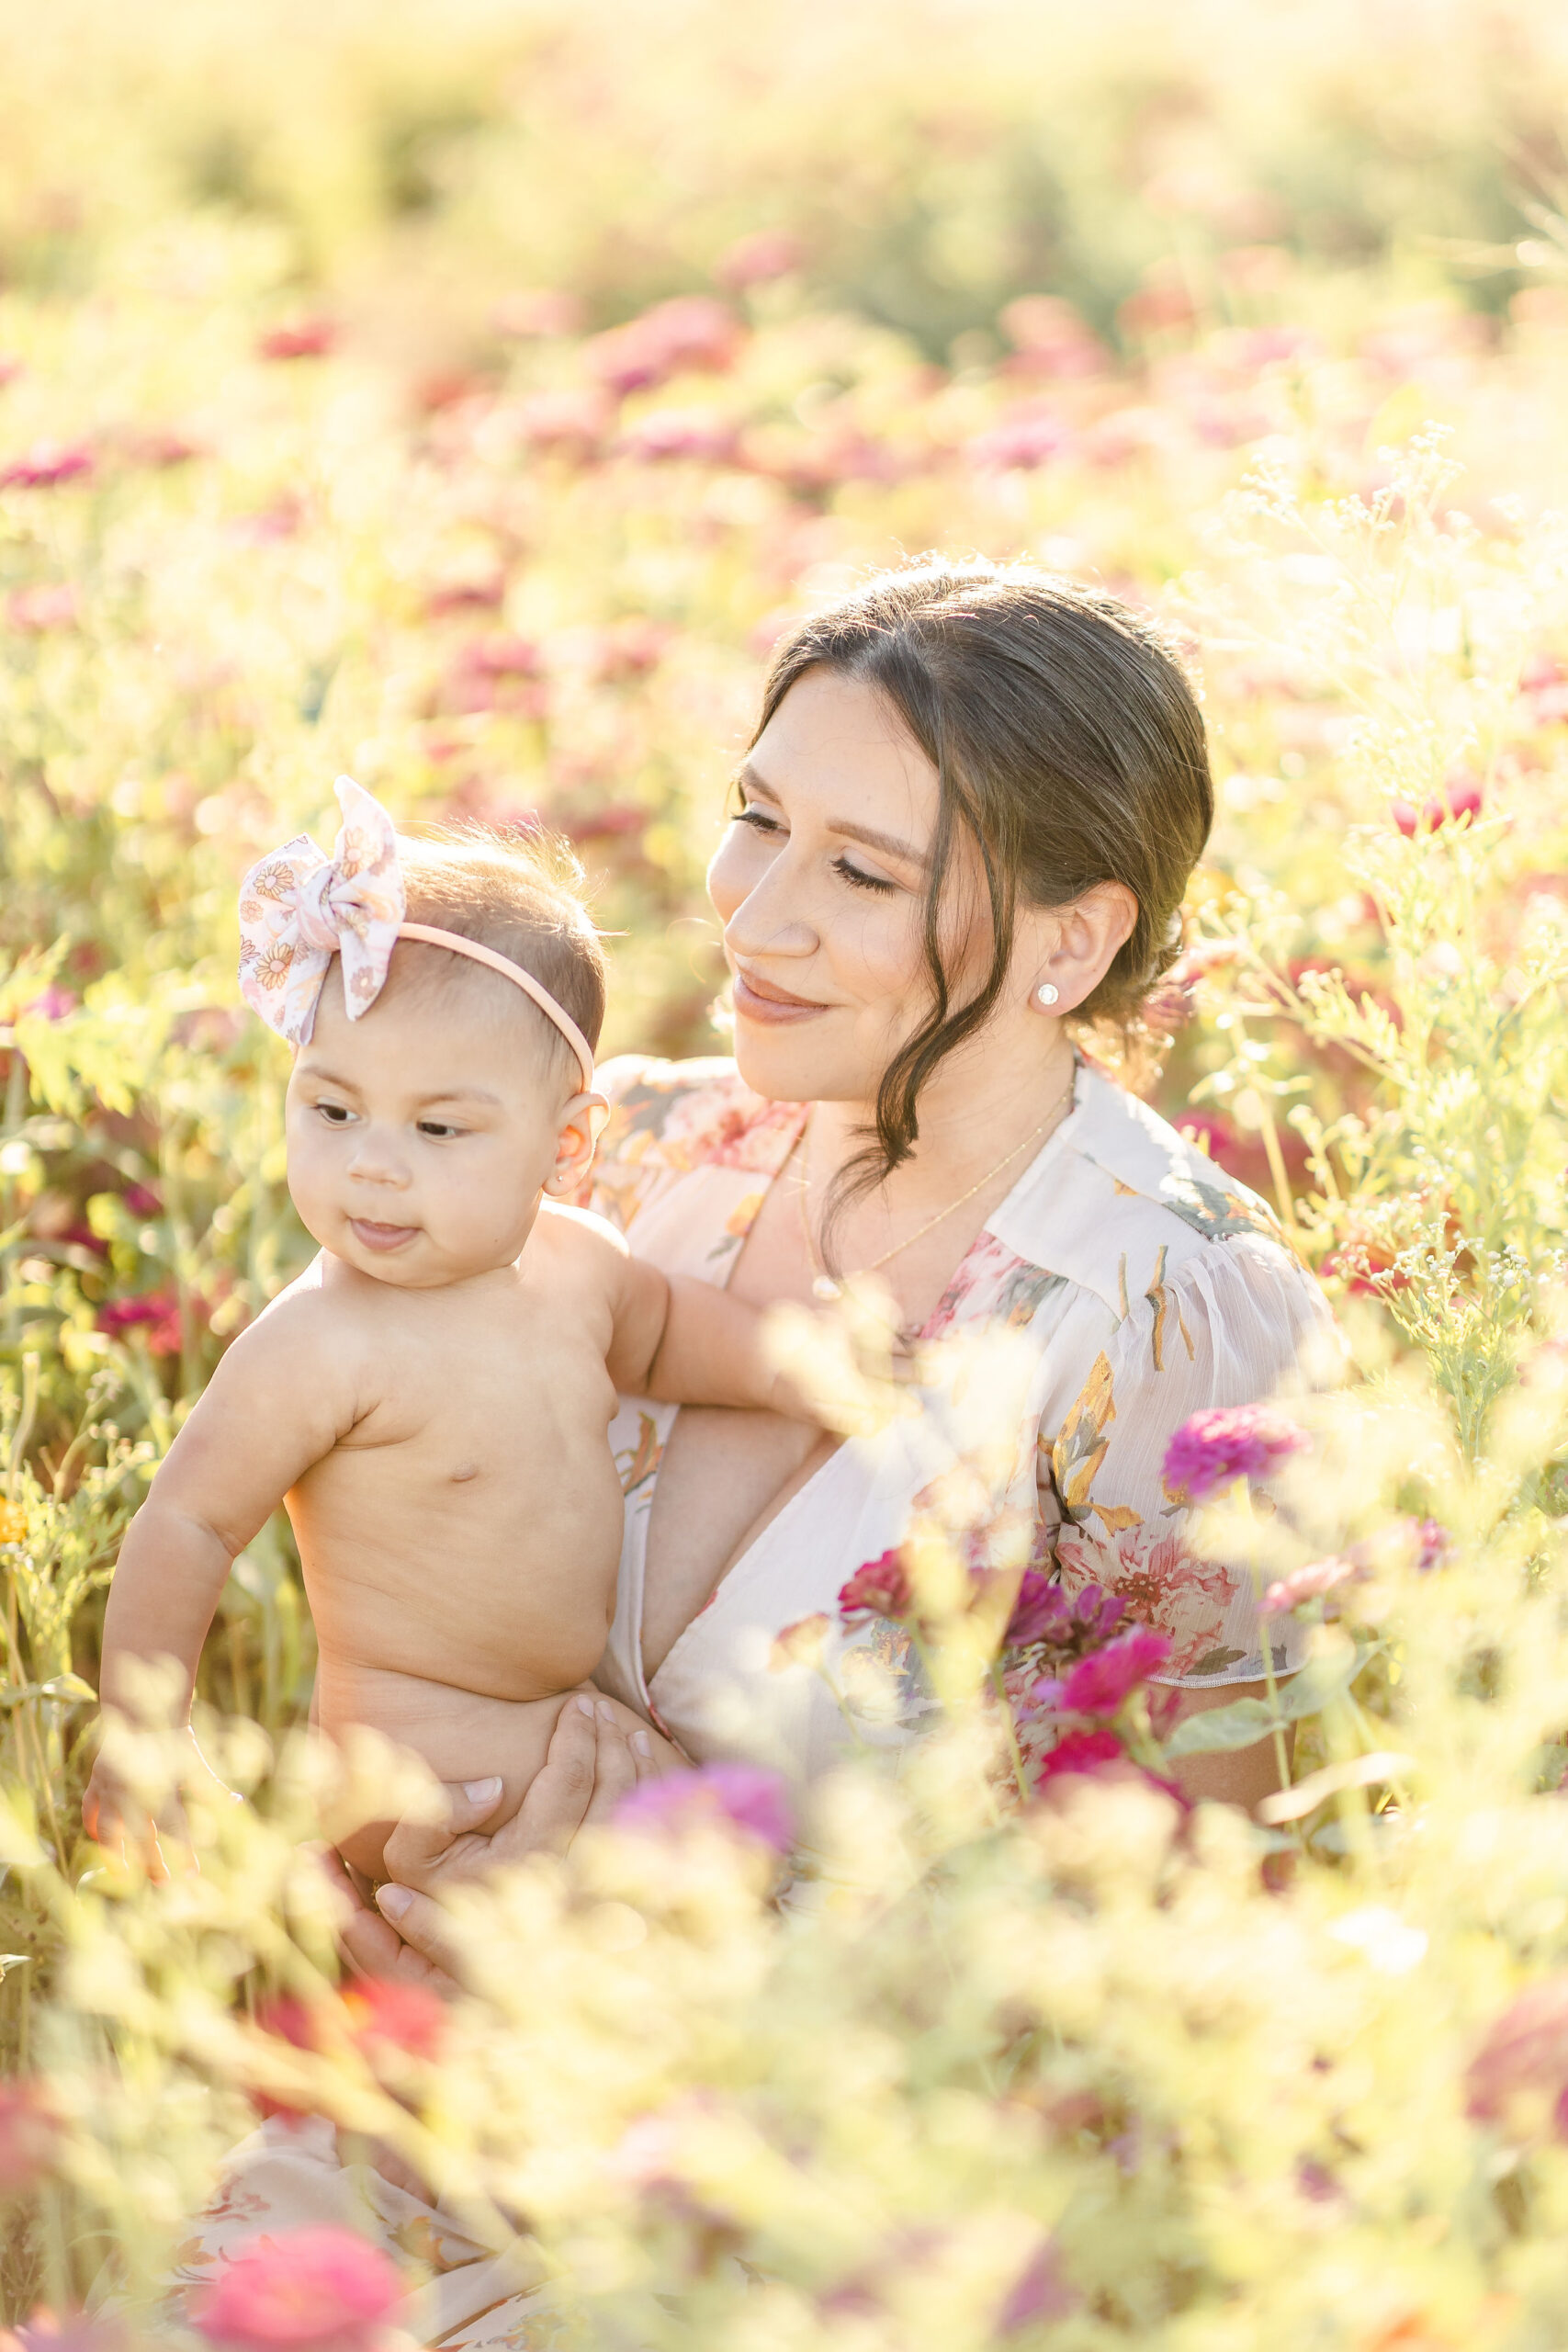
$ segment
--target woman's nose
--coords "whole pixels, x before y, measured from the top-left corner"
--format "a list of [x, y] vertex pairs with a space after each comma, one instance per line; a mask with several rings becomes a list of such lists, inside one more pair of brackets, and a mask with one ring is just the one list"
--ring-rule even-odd
[[730, 915], [723, 932], [726, 948], [743, 957], [765, 954], [799, 956], [814, 954], [819, 944], [818, 932], [802, 900], [801, 878], [791, 871], [787, 854], [773, 857]]

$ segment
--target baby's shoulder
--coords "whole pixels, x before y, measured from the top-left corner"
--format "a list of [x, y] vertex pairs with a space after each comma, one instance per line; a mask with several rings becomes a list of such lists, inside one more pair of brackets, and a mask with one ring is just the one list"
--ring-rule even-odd
[[567, 1276], [584, 1281], [615, 1278], [630, 1253], [625, 1238], [606, 1218], [590, 1210], [548, 1199], [543, 1201], [528, 1247]]

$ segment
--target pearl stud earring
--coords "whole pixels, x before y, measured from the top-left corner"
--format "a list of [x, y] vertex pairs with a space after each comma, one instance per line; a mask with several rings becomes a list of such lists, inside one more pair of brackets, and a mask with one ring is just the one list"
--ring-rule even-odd
[[1047, 980], [1041, 983], [1035, 990], [1035, 1001], [1043, 1008], [1054, 1005], [1058, 1000], [1059, 992], [1056, 987]]

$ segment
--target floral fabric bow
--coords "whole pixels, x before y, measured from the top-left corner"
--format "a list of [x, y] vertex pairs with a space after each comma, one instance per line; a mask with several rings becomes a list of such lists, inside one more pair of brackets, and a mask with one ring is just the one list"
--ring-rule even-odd
[[242, 883], [240, 984], [246, 1001], [258, 1015], [296, 1047], [310, 1042], [321, 988], [334, 954], [342, 957], [345, 1009], [355, 1020], [373, 1003], [383, 985], [407, 904], [393, 821], [375, 797], [345, 775], [334, 786], [344, 820], [330, 860], [310, 836], [302, 832], [254, 865]]

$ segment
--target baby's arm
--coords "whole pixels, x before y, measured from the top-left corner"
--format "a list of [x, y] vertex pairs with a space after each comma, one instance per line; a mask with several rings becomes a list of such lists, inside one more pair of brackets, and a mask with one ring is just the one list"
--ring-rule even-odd
[[[127, 1661], [173, 1657], [182, 1671], [176, 1721], [186, 1717], [201, 1647], [234, 1557], [254, 1536], [298, 1478], [333, 1446], [367, 1408], [358, 1366], [363, 1351], [347, 1338], [341, 1315], [317, 1290], [282, 1299], [233, 1343], [176, 1437], [122, 1544], [107, 1601], [100, 1697], [106, 1707], [124, 1706], [130, 1695]], [[97, 1772], [85, 1811], [90, 1829], [106, 1784]]]
[[694, 1277], [666, 1276], [645, 1261], [626, 1257], [615, 1321], [615, 1340], [607, 1363], [612, 1378], [621, 1392], [682, 1403], [772, 1410], [802, 1420], [815, 1418], [792, 1383], [773, 1368], [763, 1343], [764, 1311]]

